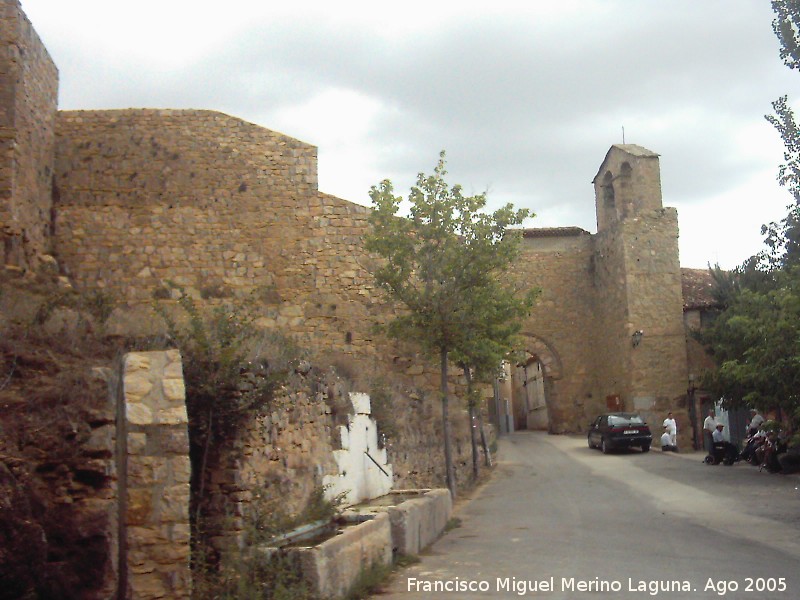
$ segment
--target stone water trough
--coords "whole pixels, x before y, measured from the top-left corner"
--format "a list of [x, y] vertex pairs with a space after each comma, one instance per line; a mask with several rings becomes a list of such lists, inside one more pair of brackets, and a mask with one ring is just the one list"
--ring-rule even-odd
[[397, 556], [404, 554], [417, 554], [441, 535], [451, 515], [452, 503], [449, 491], [445, 489], [411, 490], [393, 492], [364, 504], [351, 507], [331, 522], [319, 522], [304, 526], [273, 540], [269, 546], [261, 548], [267, 558], [279, 553], [288, 557], [300, 570], [306, 583], [313, 594], [324, 599], [341, 598], [351, 589], [362, 573], [374, 565], [390, 565]]

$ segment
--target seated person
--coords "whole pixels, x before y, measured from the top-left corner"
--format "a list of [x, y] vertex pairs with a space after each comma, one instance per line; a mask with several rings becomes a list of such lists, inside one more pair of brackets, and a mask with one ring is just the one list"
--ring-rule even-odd
[[761, 461], [761, 468], [765, 468], [772, 473], [781, 472], [782, 466], [779, 460], [779, 456], [786, 451], [785, 447], [786, 443], [785, 436], [774, 430], [768, 432], [766, 441], [763, 445], [764, 450]]
[[767, 435], [764, 429], [759, 429], [756, 433], [752, 435], [747, 439], [745, 447], [742, 452], [741, 455], [742, 460], [748, 461], [755, 452], [758, 447], [765, 441]]
[[753, 408], [754, 409], [750, 409], [751, 420], [747, 428], [747, 434], [752, 437], [754, 435], [759, 431], [765, 421], [764, 417], [760, 415], [757, 409]]
[[661, 445], [662, 451], [670, 451], [677, 452], [677, 446], [672, 444], [672, 438], [669, 432], [668, 426], [665, 425], [665, 430], [661, 438]]
[[719, 448], [723, 449], [726, 458], [730, 460], [731, 462], [735, 460], [738, 455], [738, 451], [735, 445], [724, 439], [723, 432], [724, 425], [720, 423], [717, 423], [715, 430], [712, 435], [712, 437], [715, 449]]

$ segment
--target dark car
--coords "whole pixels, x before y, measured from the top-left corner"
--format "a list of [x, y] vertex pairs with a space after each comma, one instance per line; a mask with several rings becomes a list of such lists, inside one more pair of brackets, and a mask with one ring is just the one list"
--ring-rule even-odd
[[591, 425], [588, 434], [588, 444], [590, 448], [599, 448], [605, 453], [615, 449], [638, 447], [644, 452], [649, 452], [652, 441], [652, 435], [648, 425], [641, 416], [636, 413], [617, 412], [619, 413], [609, 413], [598, 416]]

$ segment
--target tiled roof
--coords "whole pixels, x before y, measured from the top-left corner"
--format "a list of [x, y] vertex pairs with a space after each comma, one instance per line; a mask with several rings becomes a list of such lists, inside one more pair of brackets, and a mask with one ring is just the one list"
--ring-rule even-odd
[[714, 280], [708, 269], [699, 269], [681, 268], [682, 290], [684, 310], [691, 309], [718, 307], [718, 302], [713, 298]]
[[524, 239], [525, 238], [561, 237], [573, 237], [581, 235], [591, 235], [585, 230], [578, 227], [557, 227], [553, 228], [540, 228], [522, 229]]

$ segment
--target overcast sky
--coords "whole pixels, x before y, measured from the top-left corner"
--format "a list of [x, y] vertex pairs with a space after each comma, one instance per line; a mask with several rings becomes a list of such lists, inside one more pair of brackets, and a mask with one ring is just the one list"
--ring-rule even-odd
[[596, 232], [592, 181], [610, 145], [626, 141], [660, 153], [664, 205], [679, 209], [681, 266], [704, 268], [708, 262], [731, 268], [762, 248], [761, 224], [782, 218], [792, 197], [774, 179], [783, 155], [783, 142], [764, 118], [780, 94], [798, 102], [800, 77], [782, 64], [771, 24], [773, 16], [768, 0], [561, 0], [425, 2], [279, 2], [269, 0], [22, 0], [22, 6], [60, 70], [60, 109], [153, 108], [195, 108], [221, 111], [318, 146], [320, 190], [367, 206], [369, 187], [389, 177], [404, 197], [419, 171], [432, 172], [440, 150], [447, 150], [449, 183], [461, 183], [470, 194], [487, 191], [492, 207], [508, 202], [535, 211], [530, 227], [578, 226]]

